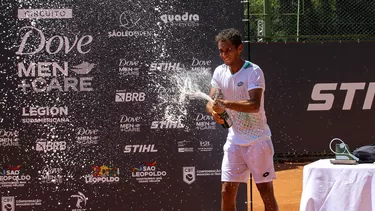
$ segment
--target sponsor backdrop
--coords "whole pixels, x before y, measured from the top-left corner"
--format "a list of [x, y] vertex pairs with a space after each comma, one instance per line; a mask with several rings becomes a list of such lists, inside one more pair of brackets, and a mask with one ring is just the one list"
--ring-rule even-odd
[[329, 143], [335, 137], [341, 138], [352, 150], [361, 146], [375, 143], [375, 137], [371, 132], [374, 128], [375, 115], [373, 111], [373, 105], [375, 90], [374, 73], [375, 65], [372, 52], [375, 47], [375, 43], [318, 43], [294, 44], [272, 43], [267, 44], [255, 43], [251, 45], [251, 57], [253, 61], [261, 66], [265, 74], [267, 86], [265, 105], [268, 119], [273, 135], [273, 141], [276, 153], [292, 153], [305, 154], [329, 152]]
[[[220, 170], [223, 145], [227, 131], [216, 123], [205, 112], [206, 100], [186, 93], [200, 91], [207, 93], [212, 72], [221, 62], [214, 37], [222, 29], [232, 27], [242, 29], [242, 6], [240, 2], [220, 1], [157, 1], [153, 0], [121, 1], [5, 1], [1, 5], [0, 97], [0, 190], [2, 211], [25, 210], [70, 210], [74, 211], [97, 210], [132, 210], [136, 211], [157, 210], [219, 210], [221, 195]], [[240, 210], [245, 210], [245, 200], [246, 190], [242, 187], [238, 197]]]

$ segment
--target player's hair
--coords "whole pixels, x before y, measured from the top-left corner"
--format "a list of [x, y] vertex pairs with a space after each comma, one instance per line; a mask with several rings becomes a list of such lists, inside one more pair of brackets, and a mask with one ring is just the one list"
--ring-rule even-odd
[[237, 30], [233, 28], [228, 28], [230, 29], [225, 29], [220, 32], [216, 37], [216, 42], [230, 40], [233, 45], [237, 48], [241, 43], [242, 45], [241, 33]]

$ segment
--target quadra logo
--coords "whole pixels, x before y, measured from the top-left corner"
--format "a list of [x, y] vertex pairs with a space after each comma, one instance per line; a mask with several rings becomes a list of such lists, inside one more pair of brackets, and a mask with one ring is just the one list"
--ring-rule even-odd
[[186, 11], [183, 15], [177, 14], [165, 14], [160, 17], [161, 19], [165, 24], [170, 23], [173, 25], [185, 26], [189, 26], [198, 25], [199, 19], [199, 15], [195, 14], [190, 14], [187, 12]]
[[131, 92], [117, 91], [116, 94], [115, 98], [115, 102], [137, 102], [137, 101], [141, 102], [145, 100], [145, 93], [143, 92]]
[[183, 181], [188, 184], [189, 184], [189, 185], [193, 183], [196, 179], [195, 167], [183, 167]]
[[124, 149], [124, 153], [143, 153], [156, 152], [159, 150], [155, 149], [155, 145], [154, 144], [150, 144], [148, 145], [126, 145]]
[[63, 19], [72, 18], [72, 9], [18, 9], [18, 19]]
[[1, 202], [2, 210], [0, 211], [15, 211], [15, 200], [14, 196], [9, 196], [5, 197], [1, 197]]
[[375, 82], [361, 82], [357, 83], [341, 83], [340, 87], [337, 83], [321, 83], [315, 84], [310, 98], [314, 101], [324, 101], [321, 103], [309, 103], [307, 110], [310, 111], [324, 111], [331, 110], [334, 102], [335, 98], [333, 91], [340, 90], [345, 90], [346, 94], [342, 109], [343, 110], [351, 110], [354, 98], [358, 90], [365, 90], [366, 85], [368, 84], [366, 94], [363, 105], [362, 110], [368, 110], [372, 108], [372, 106], [375, 94]]

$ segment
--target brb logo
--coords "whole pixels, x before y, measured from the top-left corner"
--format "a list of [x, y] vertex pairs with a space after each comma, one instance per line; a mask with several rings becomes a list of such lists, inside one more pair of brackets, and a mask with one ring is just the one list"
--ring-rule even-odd
[[122, 90], [118, 90], [116, 91], [115, 102], [143, 102], [145, 100], [145, 96], [146, 96], [144, 92], [127, 92]]
[[[56, 91], [63, 92], [74, 91], [78, 92], [85, 91], [93, 91], [91, 84], [93, 77], [82, 77], [80, 76], [89, 74], [96, 65], [97, 64], [86, 62], [88, 61], [77, 62], [70, 67], [69, 63], [66, 61], [55, 62], [49, 61], [30, 61], [24, 60], [18, 63], [18, 77], [22, 79], [22, 83], [17, 86], [25, 93], [29, 90], [36, 92], [47, 92]], [[74, 39], [70, 39], [66, 36], [56, 35], [48, 39], [41, 30], [31, 26], [26, 26], [21, 28], [19, 33], [23, 34], [21, 43], [15, 55], [27, 55], [31, 56], [40, 53], [43, 49], [46, 54], [50, 55], [67, 54], [71, 52], [75, 49], [75, 53], [77, 54], [85, 55], [91, 51], [90, 45], [94, 38], [90, 35], [85, 35], [79, 38], [78, 38], [77, 34]], [[76, 76], [72, 77], [69, 72], [74, 72]], [[36, 42], [38, 46], [33, 46]], [[35, 37], [31, 38], [33, 34]], [[28, 30], [24, 33], [22, 32]]]
[[351, 110], [355, 95], [358, 91], [362, 90], [366, 90], [366, 85], [368, 84], [366, 93], [363, 105], [361, 110], [367, 110], [371, 109], [374, 98], [375, 92], [375, 82], [365, 83], [367, 82], [361, 82], [357, 83], [341, 83], [340, 85], [337, 83], [321, 83], [315, 84], [311, 95], [311, 99], [315, 101], [319, 101], [322, 103], [310, 103], [307, 108], [308, 111], [326, 111], [331, 109], [335, 100], [335, 91], [340, 90], [346, 91], [346, 94], [342, 109], [343, 110]]
[[36, 146], [35, 150], [37, 151], [48, 152], [52, 151], [54, 152], [58, 151], [62, 151], [66, 150], [66, 142], [64, 141], [47, 141], [42, 139], [40, 139], [36, 141]]

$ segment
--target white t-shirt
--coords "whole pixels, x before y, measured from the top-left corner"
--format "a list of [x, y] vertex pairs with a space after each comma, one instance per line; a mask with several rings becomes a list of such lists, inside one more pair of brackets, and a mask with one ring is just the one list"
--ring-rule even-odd
[[241, 145], [248, 145], [255, 141], [270, 140], [271, 132], [267, 122], [264, 107], [264, 99], [265, 81], [263, 73], [259, 66], [246, 60], [244, 66], [239, 71], [234, 74], [230, 72], [229, 66], [224, 64], [217, 67], [214, 72], [213, 77], [211, 81], [211, 85], [216, 88], [221, 89], [224, 100], [235, 101], [246, 100], [250, 99], [248, 92], [250, 89], [261, 88], [263, 89], [260, 108], [258, 113], [250, 113], [240, 112], [229, 109], [225, 109], [232, 120], [233, 124], [229, 129], [227, 140], [234, 144]]

